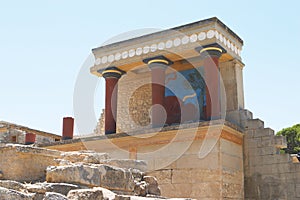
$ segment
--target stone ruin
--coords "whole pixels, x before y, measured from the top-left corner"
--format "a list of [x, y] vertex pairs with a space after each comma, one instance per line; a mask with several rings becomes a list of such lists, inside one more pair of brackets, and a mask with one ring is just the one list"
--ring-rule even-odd
[[162, 196], [156, 178], [152, 176], [148, 176], [145, 172], [148, 164], [144, 161], [124, 159], [111, 159], [109, 155], [105, 153], [98, 153], [90, 151], [63, 152], [30, 146], [11, 144], [7, 144], [0, 147], [0, 199], [11, 200], [82, 200], [132, 200], [155, 199], [169, 199]]

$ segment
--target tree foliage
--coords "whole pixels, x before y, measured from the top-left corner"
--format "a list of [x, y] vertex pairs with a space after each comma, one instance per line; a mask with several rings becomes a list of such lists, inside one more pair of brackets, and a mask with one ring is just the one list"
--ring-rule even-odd
[[300, 152], [300, 124], [297, 124], [291, 127], [285, 128], [280, 131], [275, 135], [278, 135], [285, 136], [287, 140], [287, 147], [285, 150], [286, 153], [293, 154]]

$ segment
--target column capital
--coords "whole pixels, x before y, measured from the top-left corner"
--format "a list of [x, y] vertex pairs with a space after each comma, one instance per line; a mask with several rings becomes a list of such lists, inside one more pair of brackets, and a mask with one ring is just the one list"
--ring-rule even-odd
[[224, 53], [226, 53], [226, 51], [223, 47], [216, 43], [213, 44], [202, 46], [195, 48], [196, 51], [199, 52], [202, 57], [209, 57], [207, 56], [214, 57], [218, 57], [218, 58]]
[[107, 67], [106, 69], [99, 70], [98, 72], [102, 74], [102, 75], [105, 79], [108, 78], [117, 78], [117, 79], [121, 78], [122, 75], [126, 73], [126, 72], [116, 67], [112, 66], [111, 67]]
[[147, 64], [148, 64], [149, 68], [151, 69], [155, 67], [157, 67], [168, 68], [166, 67], [173, 64], [173, 62], [164, 56], [160, 55], [159, 56], [151, 57], [152, 58], [147, 58], [142, 61]]

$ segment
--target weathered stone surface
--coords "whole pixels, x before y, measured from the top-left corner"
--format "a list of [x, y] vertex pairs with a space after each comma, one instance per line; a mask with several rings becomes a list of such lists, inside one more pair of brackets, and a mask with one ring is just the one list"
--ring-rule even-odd
[[18, 190], [16, 191], [26, 190], [26, 186], [25, 188], [24, 184], [20, 183], [16, 181], [8, 180], [0, 180], [0, 187], [3, 187], [7, 189]]
[[107, 153], [99, 153], [91, 151], [76, 151], [74, 152], [65, 152], [61, 154], [62, 159], [75, 163], [80, 162], [96, 164], [100, 164], [101, 159], [102, 160], [109, 159], [109, 157]]
[[144, 181], [140, 181], [142, 182], [138, 182], [135, 184], [134, 193], [135, 195], [140, 196], [146, 196], [148, 192], [148, 184]]
[[93, 189], [82, 189], [78, 190], [71, 190], [68, 194], [67, 196], [68, 200], [102, 200], [103, 198], [103, 194], [101, 190]]
[[67, 195], [70, 190], [79, 189], [79, 186], [73, 184], [63, 183], [42, 183], [46, 189], [47, 192], [52, 192], [59, 193], [63, 195]]
[[48, 182], [60, 182], [73, 183], [82, 185], [86, 185], [90, 187], [95, 186], [99, 186], [114, 190], [129, 191], [134, 191], [134, 179], [131, 172], [128, 170], [111, 166], [101, 164], [95, 165], [73, 164], [75, 165], [59, 166], [53, 166], [47, 168], [47, 176], [46, 178]]
[[67, 195], [69, 191], [75, 189], [79, 189], [79, 186], [71, 184], [65, 183], [52, 183], [42, 182], [44, 183], [29, 184], [25, 184], [24, 186], [28, 192], [36, 193], [41, 194], [45, 194], [46, 192], [50, 192], [59, 193], [63, 195]]
[[44, 196], [43, 200], [68, 200], [67, 197], [61, 194], [52, 192], [46, 192], [45, 196]]
[[158, 187], [158, 183], [156, 178], [152, 176], [144, 176], [143, 179], [147, 184], [147, 193], [150, 194], [160, 196], [161, 194], [160, 188]]
[[0, 199], [7, 200], [33, 200], [34, 196], [34, 194], [29, 193], [25, 193], [10, 189], [5, 189], [7, 188], [0, 187]]
[[137, 169], [144, 172], [147, 171], [147, 162], [145, 161], [140, 160], [124, 159], [108, 159], [106, 160], [102, 160], [101, 163], [110, 165], [122, 168], [129, 169]]
[[47, 173], [46, 178], [47, 182], [52, 182], [61, 183], [59, 182], [71, 183], [80, 184], [90, 186], [100, 186], [100, 181], [101, 173], [99, 169], [97, 167], [89, 166], [81, 164], [75, 164], [77, 165], [57, 166], [47, 167]]
[[[60, 152], [58, 151], [51, 150], [29, 146], [23, 145], [18, 145], [8, 144], [0, 148], [0, 171], [2, 171], [3, 175], [2, 179], [12, 180], [19, 181], [27, 181], [27, 182], [31, 181], [44, 180], [45, 178], [45, 169], [50, 165], [54, 165], [55, 163], [53, 159], [60, 157]], [[7, 163], [13, 163], [13, 165], [7, 165]]]
[[132, 174], [134, 178], [135, 181], [142, 181], [142, 179], [145, 174], [145, 173], [137, 169], [129, 169], [129, 170]]

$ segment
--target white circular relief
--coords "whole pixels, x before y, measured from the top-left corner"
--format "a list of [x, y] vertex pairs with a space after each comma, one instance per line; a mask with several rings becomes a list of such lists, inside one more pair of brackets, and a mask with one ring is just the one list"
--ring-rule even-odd
[[114, 60], [114, 55], [109, 55], [108, 58], [108, 62], [113, 62]]
[[123, 52], [122, 53], [122, 58], [125, 59], [128, 57], [128, 53], [129, 52], [125, 51]]
[[192, 34], [190, 37], [190, 42], [192, 43], [197, 41], [197, 35], [196, 34]]
[[95, 61], [95, 65], [97, 65], [101, 64], [101, 59], [99, 58], [98, 57]]
[[225, 37], [224, 38], [223, 42], [224, 46], [227, 46], [227, 41]]
[[101, 60], [101, 61], [104, 65], [107, 61], [107, 56], [103, 56]]
[[215, 31], [213, 30], [209, 30], [207, 33], [207, 38], [211, 39], [212, 38], [214, 37], [215, 33]]
[[155, 52], [157, 49], [157, 45], [156, 44], [152, 44], [150, 48], [151, 53], [152, 52]]
[[121, 54], [120, 53], [116, 53], [115, 56], [115, 60], [120, 60], [121, 58]]
[[175, 40], [174, 38], [174, 46], [176, 47], [180, 45], [181, 43], [181, 42], [180, 38], [176, 38]]
[[219, 39], [222, 43], [223, 41], [223, 37], [220, 33], [219, 38]]
[[231, 44], [229, 40], [227, 40], [227, 47], [230, 48], [231, 46]]
[[158, 49], [161, 50], [163, 50], [165, 47], [165, 43], [164, 42], [160, 42], [158, 45]]
[[206, 34], [203, 32], [202, 32], [198, 34], [198, 39], [201, 41], [206, 39]]
[[187, 44], [189, 41], [189, 37], [188, 36], [184, 36], [181, 40], [182, 44]]
[[173, 46], [173, 42], [170, 40], [169, 39], [166, 43], [166, 48], [171, 48]]
[[142, 48], [137, 48], [136, 51], [136, 55], [138, 55], [138, 56], [142, 54], [143, 51]]
[[132, 49], [130, 50], [129, 51], [129, 57], [131, 57], [135, 56], [135, 51], [136, 50]]
[[150, 49], [150, 47], [149, 46], [145, 46], [143, 49], [143, 53], [145, 54], [149, 53]]
[[219, 31], [215, 31], [215, 35], [216, 39], [219, 39], [219, 35], [221, 35], [217, 32]]

